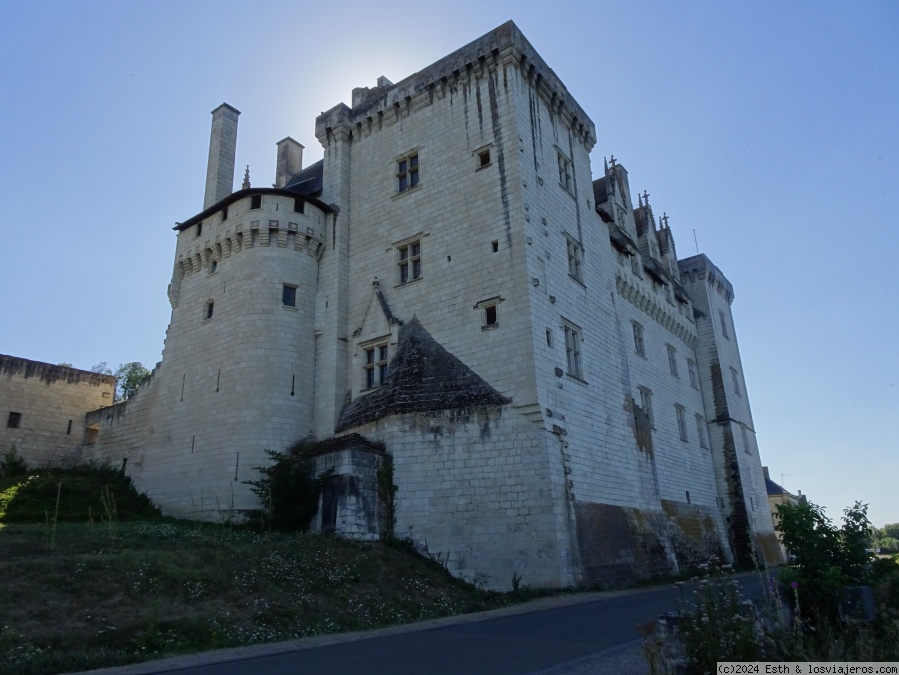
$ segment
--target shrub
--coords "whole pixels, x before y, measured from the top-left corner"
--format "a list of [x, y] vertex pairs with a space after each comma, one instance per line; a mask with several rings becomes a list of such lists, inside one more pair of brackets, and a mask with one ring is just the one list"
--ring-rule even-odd
[[321, 489], [321, 480], [312, 476], [312, 466], [304, 457], [307, 444], [301, 443], [294, 446], [284, 453], [268, 450], [264, 450], [273, 462], [269, 467], [254, 467], [262, 476], [257, 480], [245, 481], [260, 501], [262, 508], [251, 514], [254, 520], [261, 520], [271, 529], [283, 531], [307, 530], [311, 520], [318, 510], [318, 502]]
[[28, 468], [23, 458], [18, 453], [14, 443], [4, 456], [0, 469], [0, 475], [6, 477], [10, 477], [27, 474]]
[[807, 503], [777, 505], [778, 521], [777, 529], [782, 533], [783, 542], [791, 556], [790, 566], [781, 577], [784, 584], [798, 583], [798, 599], [804, 612], [824, 620], [834, 620], [838, 616], [840, 595], [847, 586], [866, 584], [870, 579], [871, 556], [865, 548], [872, 532], [867, 516], [867, 505], [858, 502], [844, 511], [842, 528], [837, 528], [825, 514], [823, 508], [809, 502]]

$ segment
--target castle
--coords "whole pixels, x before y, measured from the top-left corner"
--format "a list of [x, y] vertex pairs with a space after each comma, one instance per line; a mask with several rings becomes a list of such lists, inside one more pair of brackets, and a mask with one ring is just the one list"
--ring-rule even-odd
[[[742, 562], [757, 554], [779, 560], [731, 310], [733, 286], [704, 254], [678, 260], [667, 218], [657, 218], [645, 192], [633, 205], [626, 169], [612, 158], [594, 181], [589, 154], [597, 141], [593, 122], [511, 21], [394, 85], [384, 77], [316, 118], [315, 133], [325, 158], [303, 168], [303, 146], [289, 137], [278, 143], [275, 186], [233, 188], [238, 111], [226, 103], [214, 110], [203, 211], [179, 223], [169, 297], [172, 309], [162, 360], [132, 399], [110, 406], [110, 378], [10, 357], [0, 360], [0, 399], [10, 410], [9, 424], [0, 430], [0, 448], [15, 442], [29, 461], [124, 461], [136, 485], [171, 515], [210, 518], [259, 506], [244, 482], [269, 460], [264, 452], [313, 438], [316, 473], [329, 472], [314, 528], [376, 538], [379, 508], [376, 468], [391, 456], [396, 486], [396, 534], [445, 559], [452, 573], [506, 589], [514, 577], [529, 585], [558, 586], [599, 583], [674, 571], [712, 554]], [[56, 406], [56, 398], [76, 387], [83, 391], [82, 408]]]

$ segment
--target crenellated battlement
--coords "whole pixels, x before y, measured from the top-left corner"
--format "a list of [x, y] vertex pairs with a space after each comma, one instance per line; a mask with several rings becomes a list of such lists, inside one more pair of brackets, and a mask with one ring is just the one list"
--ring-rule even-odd
[[525, 81], [544, 101], [553, 115], [590, 151], [596, 143], [595, 125], [550, 67], [546, 64], [513, 22], [509, 21], [487, 34], [420, 71], [394, 84], [380, 77], [378, 87], [354, 89], [352, 109], [342, 103], [319, 116], [316, 121], [316, 138], [326, 148], [335, 134], [340, 133], [359, 141], [448, 96], [491, 73], [503, 72], [503, 87], [508, 86], [506, 74], [509, 67], [517, 70]]

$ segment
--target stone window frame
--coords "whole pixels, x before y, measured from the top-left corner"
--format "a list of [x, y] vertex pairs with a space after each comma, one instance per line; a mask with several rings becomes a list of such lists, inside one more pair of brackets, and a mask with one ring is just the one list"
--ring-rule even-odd
[[558, 147], [556, 147], [558, 159], [559, 184], [568, 194], [573, 194], [573, 166], [571, 158]]
[[250, 203], [249, 210], [258, 210], [262, 208], [262, 195], [251, 195], [250, 199]]
[[367, 392], [382, 386], [387, 377], [389, 362], [389, 344], [390, 336], [383, 336], [360, 344], [359, 348], [363, 356], [362, 361], [362, 383], [360, 392]]
[[23, 415], [21, 412], [9, 411], [9, 414], [6, 427], [8, 428], [16, 429], [21, 428], [21, 423]]
[[402, 155], [395, 158], [396, 195], [406, 194], [421, 186], [421, 173], [420, 148], [415, 148]]
[[[282, 307], [292, 309], [296, 309], [297, 305], [296, 304], [298, 286], [296, 284], [284, 283], [282, 285]], [[292, 290], [292, 298], [290, 292]], [[292, 300], [291, 303], [287, 301]]]
[[638, 321], [632, 321], [634, 346], [636, 354], [646, 359], [645, 339], [644, 334], [644, 327]]
[[206, 323], [212, 320], [214, 313], [215, 306], [214, 299], [208, 297], [203, 304], [202, 323]]
[[476, 149], [472, 154], [476, 160], [476, 166], [475, 170], [479, 171], [487, 168], [493, 164], [492, 159], [492, 150], [493, 144], [491, 143]]
[[423, 278], [422, 252], [422, 236], [419, 234], [393, 245], [397, 252], [396, 257], [396, 286], [402, 286], [419, 281]]
[[677, 351], [675, 347], [670, 344], [666, 344], [667, 354], [668, 354], [669, 370], [671, 375], [679, 378], [679, 373], [677, 361]]
[[643, 275], [641, 269], [642, 266], [639, 257], [636, 253], [630, 256], [630, 261], [632, 273], [634, 273], [637, 277], [642, 279]]
[[484, 331], [493, 330], [499, 327], [498, 314], [498, 305], [505, 300], [500, 296], [494, 296], [480, 301], [472, 308], [476, 310], [483, 310], [482, 318], [484, 319], [480, 330]]
[[649, 419], [651, 429], [656, 429], [655, 420], [652, 403], [652, 398], [653, 394], [652, 390], [646, 387], [640, 386], [639, 385], [638, 390], [640, 397], [641, 407], [647, 415]]
[[699, 389], [698, 373], [696, 367], [696, 362], [692, 359], [687, 359], [688, 372], [691, 388]]
[[731, 376], [733, 385], [734, 393], [738, 396], [742, 396], [742, 390], [740, 384], [740, 376], [738, 371], [734, 368], [730, 367]]
[[701, 448], [708, 448], [708, 444], [706, 439], [707, 435], [707, 431], [705, 418], [700, 413], [696, 413], [695, 416], [697, 430], [697, 434], [699, 439], [699, 444]]
[[584, 382], [583, 361], [582, 356], [583, 332], [582, 328], [570, 321], [563, 318], [562, 323], [562, 328], [564, 337], [566, 356], [566, 373], [568, 376]]
[[680, 441], [689, 442], [685, 413], [685, 408], [683, 405], [675, 403], [674, 405], [677, 421], [678, 430]]
[[568, 273], [569, 277], [583, 285], [583, 276], [582, 272], [583, 256], [583, 246], [572, 236], [565, 234], [568, 263]]
[[719, 319], [723, 337], [728, 340], [730, 340], [725, 313], [719, 309], [718, 311], [719, 315]]
[[752, 454], [751, 444], [749, 440], [749, 436], [746, 425], [742, 423], [739, 423], [741, 430], [741, 437], [743, 444], [745, 454]]

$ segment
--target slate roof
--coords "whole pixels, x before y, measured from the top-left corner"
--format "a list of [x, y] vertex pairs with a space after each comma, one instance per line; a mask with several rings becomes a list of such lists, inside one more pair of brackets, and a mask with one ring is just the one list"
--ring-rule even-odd
[[287, 182], [282, 189], [299, 194], [316, 197], [321, 195], [323, 186], [323, 160], [319, 160], [292, 176]]
[[766, 490], [768, 495], [778, 495], [789, 494], [784, 488], [772, 480], [766, 475], [765, 478]]
[[510, 402], [477, 374], [433, 339], [417, 318], [413, 317], [400, 331], [397, 351], [389, 365], [387, 376], [382, 386], [347, 403], [342, 410], [336, 432], [380, 419], [393, 414], [456, 409], [484, 405], [502, 405]]

